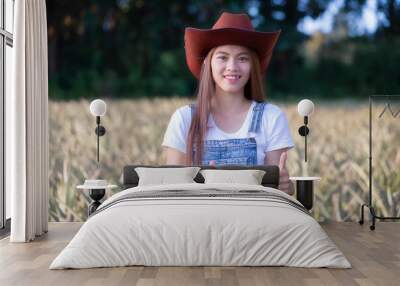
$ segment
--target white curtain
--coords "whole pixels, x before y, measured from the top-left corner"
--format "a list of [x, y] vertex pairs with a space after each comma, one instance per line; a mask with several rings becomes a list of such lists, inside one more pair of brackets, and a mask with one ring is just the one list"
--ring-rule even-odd
[[47, 33], [45, 0], [19, 0], [15, 2], [14, 35], [14, 49], [13, 92], [6, 99], [6, 185], [11, 191], [11, 231], [10, 242], [28, 242], [43, 234], [48, 228], [48, 192], [49, 188], [48, 171], [48, 89]]

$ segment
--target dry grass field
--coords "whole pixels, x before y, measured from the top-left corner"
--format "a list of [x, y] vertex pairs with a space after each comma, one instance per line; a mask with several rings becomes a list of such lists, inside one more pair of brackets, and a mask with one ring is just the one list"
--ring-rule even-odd
[[[161, 144], [166, 127], [174, 110], [191, 101], [183, 98], [165, 99], [156, 98], [135, 100], [107, 100], [107, 114], [101, 121], [108, 131], [100, 141], [100, 154], [101, 168], [97, 167], [96, 154], [95, 118], [89, 112], [89, 101], [49, 102], [50, 139], [50, 217], [52, 221], [82, 221], [86, 219], [88, 195], [74, 188], [88, 178], [101, 177], [118, 185], [124, 164], [165, 164]], [[316, 108], [310, 119], [309, 125], [311, 132], [308, 141], [309, 156], [307, 165], [303, 164], [304, 140], [297, 131], [303, 120], [297, 113], [297, 105], [272, 102], [282, 108], [287, 115], [296, 146], [288, 154], [287, 168], [291, 176], [299, 176], [303, 175], [320, 176], [321, 180], [315, 186], [315, 198], [313, 214], [318, 221], [358, 221], [360, 205], [367, 200], [368, 188], [368, 103], [336, 102], [332, 103], [316, 104]], [[374, 174], [373, 178], [374, 202], [380, 215], [400, 215], [400, 148], [400, 115], [396, 118], [387, 118], [378, 121], [374, 127], [373, 154]]]

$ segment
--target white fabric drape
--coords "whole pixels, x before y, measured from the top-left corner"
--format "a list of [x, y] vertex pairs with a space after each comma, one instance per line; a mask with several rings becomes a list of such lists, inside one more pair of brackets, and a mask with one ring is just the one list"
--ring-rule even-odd
[[11, 231], [10, 242], [27, 242], [48, 231], [48, 192], [49, 188], [48, 173], [48, 95], [47, 38], [46, 9], [45, 0], [21, 0], [15, 1], [14, 36], [14, 49], [13, 92], [6, 100], [6, 187], [11, 188]]

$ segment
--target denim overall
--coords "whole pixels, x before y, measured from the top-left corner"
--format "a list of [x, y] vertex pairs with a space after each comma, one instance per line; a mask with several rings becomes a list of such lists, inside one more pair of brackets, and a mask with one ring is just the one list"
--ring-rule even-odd
[[[257, 165], [257, 145], [254, 134], [258, 132], [260, 128], [265, 104], [265, 102], [257, 102], [253, 108], [253, 112], [251, 122], [248, 133], [253, 133], [253, 135], [245, 138], [218, 140], [204, 140], [204, 148], [202, 161], [201, 165], [209, 165], [210, 161], [215, 160], [216, 165], [225, 165], [229, 164], [236, 165]], [[191, 110], [193, 116], [196, 108], [195, 104], [190, 104]], [[193, 157], [195, 152], [195, 147], [193, 151]]]

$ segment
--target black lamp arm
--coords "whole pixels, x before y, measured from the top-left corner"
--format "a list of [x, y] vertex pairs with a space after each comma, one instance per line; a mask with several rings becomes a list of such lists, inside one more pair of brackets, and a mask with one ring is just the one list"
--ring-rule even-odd
[[304, 125], [300, 127], [298, 131], [300, 135], [304, 137], [305, 139], [305, 162], [307, 162], [307, 135], [309, 134], [309, 130], [307, 126], [308, 122], [308, 116], [304, 116]]
[[100, 116], [96, 116], [96, 122], [97, 126], [95, 130], [95, 134], [99, 136], [103, 136], [106, 132], [106, 130], [104, 126], [100, 125]]
[[100, 116], [96, 116], [96, 122], [97, 126], [95, 130], [95, 134], [97, 135], [97, 161], [99, 164], [99, 137], [104, 135], [106, 132], [106, 130], [104, 126], [100, 125]]

